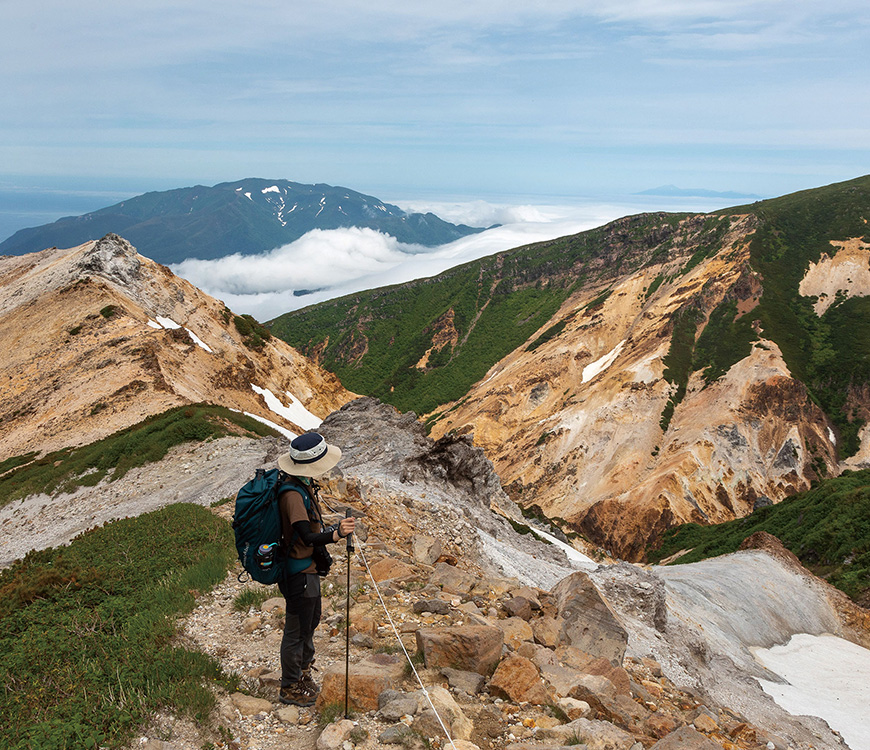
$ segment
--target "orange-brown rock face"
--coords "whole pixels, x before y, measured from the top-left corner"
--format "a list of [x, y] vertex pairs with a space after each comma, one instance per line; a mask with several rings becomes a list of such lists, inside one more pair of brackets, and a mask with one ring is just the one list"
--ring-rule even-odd
[[686, 392], [663, 431], [662, 415], [677, 386], [664, 377], [675, 312], [690, 305], [705, 318], [725, 298], [735, 301], [738, 315], [751, 315], [762, 286], [748, 266], [749, 220], [736, 220], [718, 253], [681, 275], [685, 257], [664, 266], [648, 267], [614, 282], [604, 303], [588, 306], [606, 289], [586, 287], [567, 301], [548, 325], [565, 320], [562, 333], [530, 351], [522, 347], [498, 363], [459, 405], [434, 425], [434, 438], [449, 431], [470, 432], [491, 459], [511, 496], [523, 506], [537, 506], [550, 518], [561, 519], [616, 555], [638, 560], [649, 541], [657, 538], [668, 526], [685, 521], [718, 522], [745, 515], [756, 507], [809, 487], [816, 466], [837, 473], [833, 436], [823, 413], [808, 398], [804, 386], [792, 378], [775, 343], [765, 340], [762, 330], [748, 355], [717, 380], [707, 385], [699, 372], [690, 375]]
[[[2, 351], [0, 409], [3, 431], [0, 459], [35, 451], [48, 451], [65, 446], [86, 444], [168, 408], [185, 403], [206, 401], [253, 413], [297, 433], [311, 420], [300, 406], [321, 419], [353, 397], [335, 378], [274, 337], [257, 350], [248, 347], [223, 304], [203, 293], [164, 267], [137, 254], [123, 239], [111, 236], [67, 250], [52, 249], [24, 256], [0, 258], [0, 345]], [[267, 390], [288, 409], [283, 415], [275, 412], [264, 399]]]

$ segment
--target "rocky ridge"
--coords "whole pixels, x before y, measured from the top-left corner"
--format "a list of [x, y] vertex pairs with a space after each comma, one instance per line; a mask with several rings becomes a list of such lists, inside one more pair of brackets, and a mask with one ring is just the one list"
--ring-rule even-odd
[[[0, 459], [89, 443], [176, 405], [207, 401], [255, 414], [291, 431], [300, 432], [353, 397], [333, 377], [275, 338], [248, 347], [231, 311], [166, 268], [138, 254], [128, 242], [112, 234], [100, 240], [62, 251], [56, 248], [17, 257], [0, 257], [0, 347], [5, 352], [0, 369], [0, 418], [4, 431]], [[295, 418], [289, 410], [277, 414], [262, 394], [269, 391], [283, 407], [297, 406]]]

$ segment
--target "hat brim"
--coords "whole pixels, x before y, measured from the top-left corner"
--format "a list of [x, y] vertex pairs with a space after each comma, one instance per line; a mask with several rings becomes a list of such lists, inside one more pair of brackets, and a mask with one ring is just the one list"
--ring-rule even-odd
[[315, 461], [310, 463], [296, 463], [288, 452], [278, 458], [277, 462], [280, 469], [288, 474], [295, 476], [315, 478], [324, 475], [337, 465], [342, 455], [339, 448], [328, 443], [326, 453]]

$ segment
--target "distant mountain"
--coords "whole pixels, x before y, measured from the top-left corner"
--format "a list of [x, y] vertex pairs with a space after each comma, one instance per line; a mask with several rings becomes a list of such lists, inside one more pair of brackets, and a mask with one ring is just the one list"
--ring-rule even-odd
[[363, 227], [389, 234], [404, 243], [437, 246], [483, 230], [449, 223], [432, 214], [407, 213], [396, 206], [346, 188], [322, 184], [310, 185], [281, 180], [251, 178], [210, 187], [200, 186], [148, 193], [81, 216], [63, 218], [50, 224], [21, 230], [0, 244], [0, 254], [19, 255], [52, 247], [70, 248], [111, 233], [122, 234], [145, 256], [164, 264], [176, 263], [188, 258], [213, 259], [234, 253], [257, 254], [292, 242], [311, 230]]
[[752, 200], [760, 200], [761, 196], [754, 194], [729, 191], [716, 191], [700, 188], [688, 188], [690, 189], [679, 188], [673, 185], [665, 185], [635, 193], [639, 195], [664, 196], [667, 197], [697, 197], [723, 199]]

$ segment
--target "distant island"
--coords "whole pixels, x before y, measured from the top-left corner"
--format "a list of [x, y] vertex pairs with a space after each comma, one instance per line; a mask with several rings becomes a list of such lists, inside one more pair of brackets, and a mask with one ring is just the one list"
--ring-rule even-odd
[[635, 193], [635, 195], [644, 195], [674, 197], [694, 197], [749, 200], [761, 200], [762, 196], [755, 194], [743, 193], [731, 191], [716, 191], [700, 188], [688, 188], [690, 189], [679, 188], [673, 185], [665, 185]]

